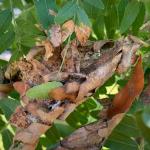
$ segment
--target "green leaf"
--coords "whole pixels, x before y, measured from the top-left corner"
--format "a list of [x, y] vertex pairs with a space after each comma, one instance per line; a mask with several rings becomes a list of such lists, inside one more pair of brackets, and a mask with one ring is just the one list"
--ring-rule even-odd
[[0, 133], [2, 129], [3, 130], [5, 128], [6, 124], [3, 119], [1, 114], [0, 117]]
[[55, 22], [59, 24], [61, 24], [70, 19], [75, 17], [77, 9], [77, 5], [72, 1], [70, 1], [66, 3], [58, 12], [57, 16], [55, 18]]
[[21, 56], [23, 56], [24, 53], [18, 49], [16, 49], [16, 50], [12, 52], [12, 55], [9, 61], [9, 63], [13, 63], [11, 62], [15, 61], [19, 60]]
[[105, 22], [105, 25], [108, 39], [109, 38], [113, 38], [115, 34], [116, 30], [118, 27], [119, 20], [118, 16], [117, 9], [116, 5], [109, 5], [111, 6], [107, 7], [107, 10], [104, 18]]
[[76, 7], [78, 8], [77, 11], [77, 17], [79, 25], [81, 23], [82, 23], [88, 26], [91, 26], [91, 23], [85, 11], [84, 12], [84, 8], [83, 10], [80, 6]]
[[102, 1], [103, 0], [84, 0], [84, 2], [86, 2], [95, 7], [100, 9], [104, 9], [104, 5]]
[[[17, 41], [19, 46], [21, 44], [23, 46], [29, 47], [28, 50], [32, 47], [36, 45], [35, 44], [37, 41], [45, 38], [45, 36], [44, 32], [41, 31], [36, 25], [38, 24], [38, 20], [35, 12], [35, 8], [33, 7], [27, 9], [16, 19], [17, 29], [16, 27], [17, 31], [16, 31], [17, 33], [16, 38], [15, 40], [17, 44]], [[24, 52], [23, 50], [22, 52]], [[18, 51], [18, 48], [17, 49]]]
[[63, 137], [67, 136], [72, 133], [75, 129], [68, 124], [67, 122], [59, 120], [55, 120], [54, 125], [57, 130], [59, 133], [61, 137]]
[[29, 89], [26, 93], [27, 96], [32, 99], [45, 99], [49, 97], [48, 93], [55, 88], [60, 87], [58, 86], [62, 86], [62, 83], [54, 81], [55, 82], [50, 82], [44, 83], [40, 85], [34, 86], [34, 87]]
[[45, 29], [48, 29], [50, 26], [51, 25], [54, 23], [54, 16], [50, 15], [49, 10], [57, 11], [56, 10], [56, 5], [55, 0], [34, 0], [35, 2], [36, 9], [37, 11], [38, 17], [41, 23]]
[[140, 10], [137, 16], [135, 21], [134, 22], [132, 26], [132, 30], [135, 36], [136, 34], [137, 36], [140, 27], [143, 25], [145, 17], [146, 9], [145, 11], [145, 6], [143, 2], [140, 2]]
[[5, 33], [6, 29], [8, 29], [11, 23], [12, 18], [12, 14], [10, 10], [8, 9], [6, 10], [4, 10], [0, 12], [0, 36], [4, 31]]
[[13, 140], [13, 134], [9, 131], [11, 130], [8, 130], [7, 128], [5, 129], [1, 132], [2, 135], [3, 145], [5, 149], [6, 150], [8, 150], [12, 144]]
[[141, 136], [138, 126], [136, 124], [136, 120], [134, 116], [130, 115], [126, 115], [119, 125], [117, 126], [111, 134], [107, 141], [106, 142], [105, 146], [109, 147], [112, 150], [120, 149], [123, 150], [138, 150], [138, 145], [135, 140], [136, 138]]
[[98, 39], [99, 40], [103, 39], [105, 34], [104, 31], [105, 24], [104, 21], [104, 16], [102, 15], [100, 16], [98, 16], [96, 20], [95, 18], [93, 25], [92, 23], [93, 27], [93, 30]]
[[7, 65], [9, 63], [7, 61], [3, 60], [0, 59], [0, 67], [3, 67]]
[[140, 8], [140, 3], [134, 0], [131, 0], [133, 1], [129, 2], [125, 10], [125, 11], [120, 27], [120, 32], [122, 33], [126, 32], [133, 23], [138, 15]]
[[4, 114], [7, 119], [9, 119], [11, 115], [15, 110], [18, 105], [20, 105], [20, 102], [17, 100], [12, 99], [8, 98], [4, 98], [6, 99], [1, 99], [0, 102], [0, 108]]
[[129, 1], [130, 0], [121, 0], [118, 6], [118, 10], [119, 20], [119, 24], [120, 24], [124, 15], [125, 9]]
[[94, 6], [89, 4], [90, 3], [86, 3], [85, 1], [80, 1], [80, 2], [79, 6], [83, 8], [86, 12], [89, 18], [96, 20], [97, 18], [98, 17], [103, 14], [104, 11], [101, 9], [99, 9], [95, 7]]
[[[15, 0], [11, 0], [12, 3], [14, 8], [16, 8], [23, 9], [24, 7], [24, 3], [23, 5], [24, 2], [20, 0], [21, 1]], [[3, 4], [4, 8], [11, 8], [11, 4], [9, 0], [1, 0], [3, 1], [2, 6]], [[31, 0], [30, 1], [31, 3]]]
[[6, 32], [5, 33], [0, 35], [0, 52], [4, 51], [5, 50], [10, 47], [14, 40], [15, 36], [15, 34], [13, 30], [11, 29], [13, 28], [10, 29]]
[[143, 113], [142, 112], [142, 117], [144, 122], [146, 126], [150, 128], [150, 107], [148, 106], [146, 107], [145, 108], [145, 109]]
[[[150, 127], [149, 127], [146, 125], [147, 123], [146, 121], [146, 124], [145, 124], [144, 120], [143, 122], [142, 113], [144, 112], [140, 111], [136, 113], [136, 117], [137, 123], [139, 127], [142, 134], [149, 144], [150, 144]], [[150, 113], [149, 116], [150, 118]]]

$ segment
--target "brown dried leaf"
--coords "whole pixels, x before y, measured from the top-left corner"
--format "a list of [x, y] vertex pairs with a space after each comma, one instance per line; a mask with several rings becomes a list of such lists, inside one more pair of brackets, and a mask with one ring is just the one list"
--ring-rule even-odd
[[80, 84], [78, 82], [74, 81], [72, 82], [70, 82], [65, 85], [66, 94], [67, 93], [75, 93], [79, 91]]
[[144, 86], [144, 74], [142, 64], [142, 60], [141, 56], [139, 56], [138, 61], [135, 67], [131, 78], [123, 89], [120, 90], [120, 91], [115, 97], [113, 101], [112, 106], [108, 111], [108, 118], [110, 118], [116, 115], [116, 114], [123, 113], [127, 111], [128, 111], [128, 110], [132, 104], [132, 103], [136, 97], [140, 94]]
[[15, 75], [16, 75], [19, 70], [18, 67], [18, 61], [17, 63], [16, 61], [12, 63], [8, 65], [8, 66], [5, 73], [5, 78], [8, 79], [13, 79]]
[[80, 26], [77, 26], [76, 24], [75, 29], [76, 36], [79, 41], [81, 44], [81, 45], [85, 45], [85, 44], [87, 41], [89, 37], [91, 32], [91, 28], [83, 24], [80, 24]]
[[18, 107], [17, 107], [14, 114], [13, 113], [10, 119], [10, 123], [15, 126], [21, 128], [27, 128], [30, 124], [30, 123], [27, 118], [27, 115], [24, 108], [20, 106]]
[[59, 47], [60, 46], [62, 42], [62, 38], [61, 29], [60, 25], [53, 25], [50, 30], [50, 40], [54, 47]]
[[53, 105], [53, 102], [49, 100], [40, 102], [35, 101], [31, 102], [26, 106], [26, 110], [34, 116], [40, 118], [40, 119], [43, 123], [50, 124], [63, 113], [64, 109], [63, 107], [55, 106], [55, 109], [54, 107], [51, 111], [49, 107], [51, 107], [55, 105], [55, 102]]
[[78, 97], [77, 95], [76, 101], [79, 102], [83, 100], [84, 100], [84, 98], [88, 93], [89, 92], [92, 90], [96, 89], [98, 87], [102, 86], [105, 82], [106, 81], [112, 76], [115, 71], [118, 64], [120, 60], [121, 56], [121, 54], [119, 54], [117, 55], [108, 61], [104, 62], [106, 63], [104, 64], [99, 65], [97, 69], [90, 73], [89, 74], [86, 81], [81, 84], [79, 90]]
[[40, 109], [37, 110], [37, 113], [41, 120], [44, 122], [52, 123], [63, 113], [64, 109], [63, 107], [58, 107], [56, 108], [50, 112], [48, 113], [47, 113]]
[[49, 40], [45, 40], [43, 43], [44, 47], [45, 47], [45, 51], [44, 60], [47, 61], [48, 61], [49, 58], [53, 56], [54, 49]]
[[[77, 72], [78, 74], [80, 71], [80, 55], [76, 45], [73, 43], [71, 43], [70, 47], [67, 47], [68, 45], [65, 47], [61, 53], [62, 58], [65, 58], [64, 64], [64, 68], [63, 68], [65, 72], [73, 73]], [[66, 52], [67, 50], [67, 54]]]
[[66, 93], [65, 87], [63, 86], [64, 87], [59, 87], [53, 90], [49, 93], [49, 96], [56, 100], [65, 100], [66, 99], [74, 102], [75, 98], [76, 100], [77, 92], [75, 93]]
[[116, 71], [121, 74], [122, 73], [126, 72], [128, 68], [132, 65], [133, 62], [134, 64], [134, 60], [133, 60], [135, 56], [135, 54], [137, 50], [140, 46], [140, 44], [138, 43], [132, 43], [132, 42], [128, 37], [123, 40], [123, 44], [122, 53], [123, 53], [122, 56], [121, 62], [120, 62], [118, 67]]
[[70, 20], [66, 22], [62, 25], [62, 42], [64, 42], [74, 31], [75, 26], [73, 20]]
[[44, 76], [43, 77], [43, 78], [45, 82], [52, 81], [63, 81], [67, 79], [69, 77], [69, 73], [67, 72], [61, 72], [55, 71], [57, 72], [53, 72]]
[[26, 144], [31, 144], [31, 145], [35, 143], [36, 144], [38, 139], [39, 139], [41, 135], [47, 131], [50, 126], [45, 125], [38, 123], [32, 123], [29, 127], [25, 129], [20, 131], [15, 135], [14, 140], [17, 141], [21, 141]]
[[5, 94], [10, 92], [14, 89], [12, 84], [0, 84], [0, 92]]
[[32, 59], [36, 56], [42, 53], [43, 51], [44, 53], [44, 49], [43, 44], [42, 46], [38, 46], [34, 47], [31, 49], [30, 50], [26, 56], [26, 60], [28, 61]]
[[24, 96], [26, 93], [26, 91], [31, 87], [29, 85], [24, 82], [18, 82], [20, 81], [17, 82], [16, 81], [13, 85], [15, 89], [20, 95], [20, 96]]
[[101, 50], [101, 47], [102, 49], [104, 45], [105, 47], [105, 45], [109, 48], [111, 48], [113, 46], [114, 42], [111, 40], [100, 40], [102, 41], [98, 41], [94, 42], [93, 48], [95, 52], [97, 52]]

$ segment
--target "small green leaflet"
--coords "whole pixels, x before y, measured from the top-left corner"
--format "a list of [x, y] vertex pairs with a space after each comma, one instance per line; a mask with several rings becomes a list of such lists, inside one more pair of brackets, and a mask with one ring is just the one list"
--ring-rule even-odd
[[5, 99], [1, 99], [0, 102], [0, 108], [4, 114], [7, 119], [9, 119], [12, 114], [15, 110], [18, 105], [20, 105], [20, 102], [18, 100], [7, 98], [3, 98]]
[[40, 85], [35, 86], [29, 89], [26, 93], [27, 97], [29, 97], [31, 99], [45, 99], [49, 97], [48, 94], [49, 92], [55, 88], [62, 86], [62, 83], [54, 81], [52, 82], [50, 82], [44, 83]]
[[91, 26], [90, 20], [89, 19], [84, 9], [82, 8], [77, 4], [73, 1], [66, 3], [66, 5], [64, 5], [64, 7], [60, 9], [56, 17], [55, 18], [55, 22], [59, 24], [61, 24], [70, 19], [74, 19], [72, 20], [76, 21], [76, 19], [78, 23], [82, 23], [81, 22], [86, 25]]
[[105, 24], [107, 36], [110, 40], [111, 39], [114, 37], [117, 27], [118, 29], [118, 25], [119, 19], [118, 21], [119, 17], [118, 19], [117, 9], [116, 5], [111, 5], [111, 8], [110, 6], [108, 7], [107, 8], [107, 13], [106, 11], [107, 15], [105, 15], [104, 20], [105, 20]]
[[125, 10], [126, 7], [129, 2], [129, 0], [121, 0], [118, 5], [118, 10], [119, 24], [120, 24], [123, 18]]
[[5, 33], [0, 35], [0, 52], [2, 52], [8, 48], [10, 47], [13, 42], [15, 38], [15, 33], [12, 28], [10, 29]]
[[12, 43], [14, 41], [15, 33], [14, 34], [13, 28], [11, 24], [12, 18], [12, 14], [10, 10], [8, 9], [6, 10], [4, 10], [0, 12], [0, 52], [2, 52], [8, 48], [9, 48], [9, 47]]
[[139, 30], [142, 25], [143, 25], [146, 13], [146, 11], [145, 6], [143, 2], [140, 2], [140, 10], [136, 18], [136, 19], [132, 25], [132, 30], [134, 35], [137, 35]]
[[69, 1], [71, 2], [66, 3], [58, 12], [57, 16], [55, 18], [55, 22], [59, 24], [61, 24], [68, 20], [69, 19], [74, 18], [72, 17], [76, 17], [73, 15], [75, 15], [77, 10], [77, 6], [76, 3], [73, 2], [73, 1]]
[[132, 0], [134, 1], [129, 2], [125, 10], [125, 12], [123, 18], [121, 22], [120, 29], [120, 33], [125, 33], [133, 23], [135, 20], [139, 12], [140, 8], [140, 3], [136, 1]]
[[55, 0], [34, 0], [35, 4], [38, 17], [41, 23], [45, 29], [49, 28], [51, 24], [55, 23], [54, 22], [54, 16], [50, 15], [49, 10], [56, 11], [57, 7], [56, 9], [56, 5]]

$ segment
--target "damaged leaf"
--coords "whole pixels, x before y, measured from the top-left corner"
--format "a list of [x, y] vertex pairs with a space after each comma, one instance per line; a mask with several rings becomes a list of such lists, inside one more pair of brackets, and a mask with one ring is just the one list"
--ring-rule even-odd
[[87, 42], [87, 41], [89, 37], [91, 32], [91, 28], [86, 25], [82, 24], [81, 23], [78, 27], [76, 24], [75, 29], [75, 31], [77, 39], [78, 39], [82, 46], [83, 45]]
[[63, 42], [74, 32], [74, 28], [75, 26], [73, 20], [70, 20], [68, 21], [62, 25], [62, 42]]

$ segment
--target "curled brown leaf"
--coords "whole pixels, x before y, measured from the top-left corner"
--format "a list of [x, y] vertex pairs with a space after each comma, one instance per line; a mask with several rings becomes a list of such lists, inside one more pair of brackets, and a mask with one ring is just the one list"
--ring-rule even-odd
[[121, 91], [116, 95], [115, 96], [115, 97], [112, 103], [112, 107], [108, 110], [108, 118], [110, 118], [117, 114], [127, 112], [130, 107], [135, 99], [141, 92], [144, 86], [144, 74], [142, 64], [142, 58], [143, 57], [139, 56], [138, 61], [135, 67], [131, 78], [123, 89], [119, 90]]
[[54, 49], [49, 40], [45, 40], [43, 43], [44, 47], [45, 47], [45, 51], [44, 60], [46, 61], [51, 57], [53, 56]]

